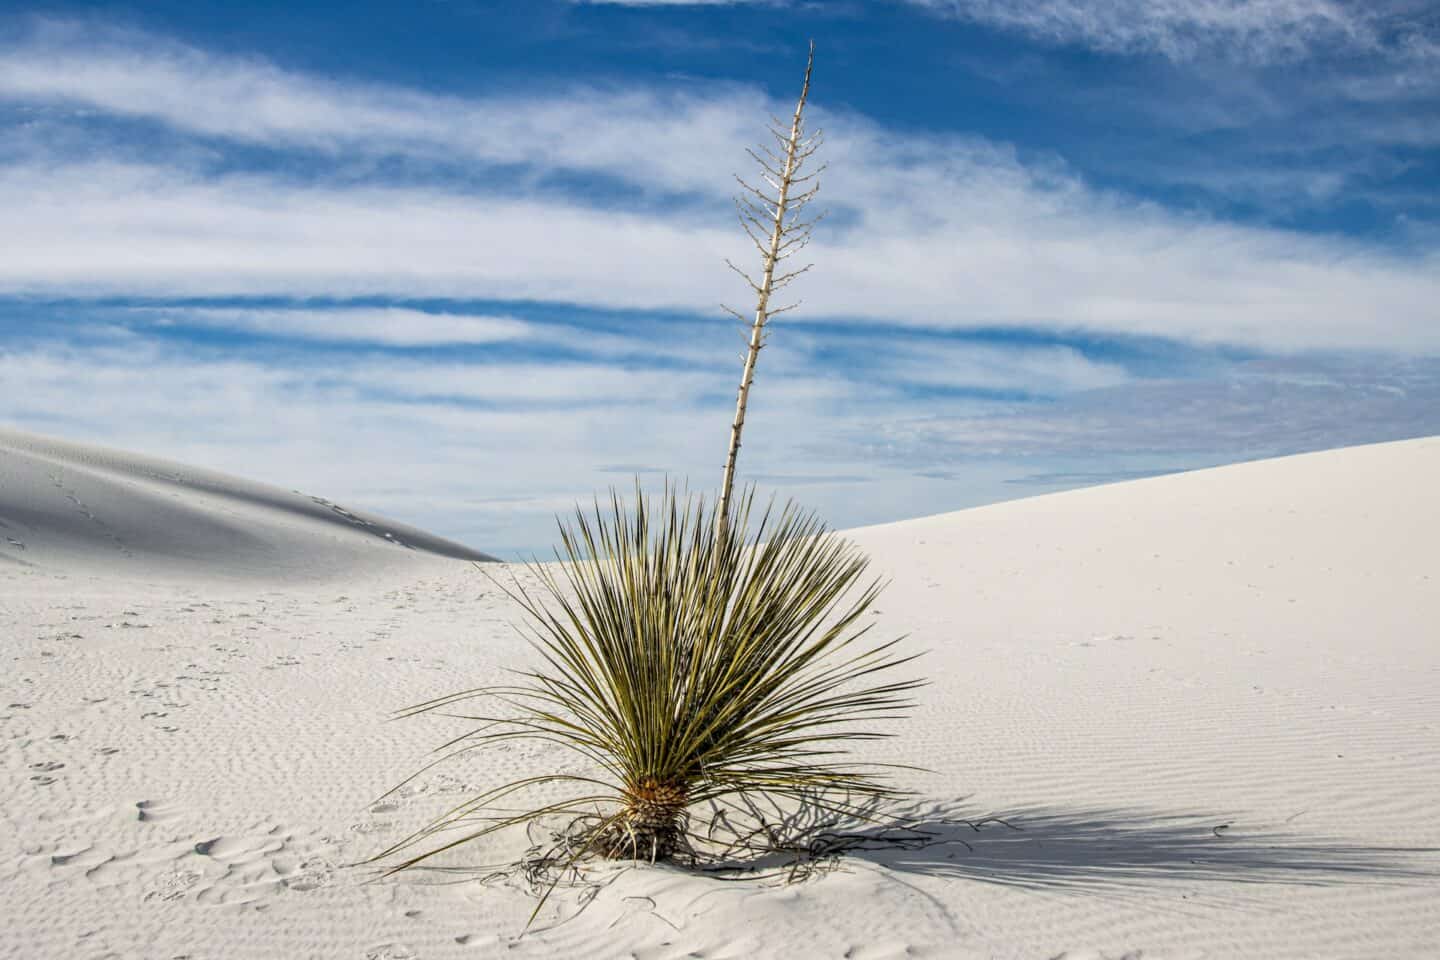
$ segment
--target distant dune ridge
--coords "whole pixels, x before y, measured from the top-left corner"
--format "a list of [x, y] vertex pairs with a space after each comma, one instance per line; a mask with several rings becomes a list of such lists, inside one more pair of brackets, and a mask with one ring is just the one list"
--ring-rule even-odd
[[488, 555], [403, 524], [339, 506], [325, 499], [139, 455], [0, 429], [0, 561], [54, 569], [100, 570], [118, 577], [171, 576], [249, 578], [336, 577], [361, 568], [381, 567], [406, 551], [464, 560], [493, 560]]
[[[666, 867], [624, 870], [595, 892], [560, 890], [527, 936], [517, 937], [534, 902], [518, 878], [496, 879], [485, 865], [513, 861], [530, 841], [522, 835], [453, 851], [442, 873], [376, 883], [358, 863], [481, 790], [520, 776], [577, 768], [575, 758], [544, 743], [487, 752], [423, 771], [380, 803], [376, 798], [474, 720], [387, 721], [388, 711], [464, 687], [494, 685], [534, 663], [516, 603], [464, 560], [483, 556], [446, 541], [320, 500], [148, 459], [8, 432], [0, 433], [0, 807], [0, 958], [137, 957], [311, 958], [800, 957], [1118, 960], [1413, 958], [1435, 956], [1440, 919], [1440, 437], [1373, 445], [1120, 483], [849, 531], [890, 583], [871, 616], [877, 637], [906, 636], [931, 684], [894, 738], [857, 744], [858, 759], [927, 768], [901, 772], [929, 841], [857, 850], [839, 870], [795, 886], [728, 883]], [[493, 566], [500, 579], [533, 590], [537, 578], [523, 565]], [[1012, 826], [965, 824], [998, 815]]]

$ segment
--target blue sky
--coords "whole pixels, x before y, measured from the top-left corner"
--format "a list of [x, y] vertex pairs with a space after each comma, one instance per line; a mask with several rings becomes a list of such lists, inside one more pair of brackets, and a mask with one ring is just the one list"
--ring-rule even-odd
[[896, 519], [1111, 479], [1440, 431], [1440, 7], [1416, 0], [1106, 0], [685, 3], [180, 3], [139, 4], [6, 4], [0, 19], [0, 424], [189, 461], [378, 510], [507, 557], [547, 548], [554, 513], [611, 485], [685, 477], [698, 490], [717, 484], [744, 341], [718, 304], [747, 308], [743, 288], [721, 261], [746, 254], [730, 197], [768, 114], [789, 112], [810, 37], [818, 46], [811, 122], [826, 129], [825, 220], [811, 248], [815, 269], [795, 286], [804, 306], [780, 319], [759, 368], [740, 477], [808, 504], [839, 526]]

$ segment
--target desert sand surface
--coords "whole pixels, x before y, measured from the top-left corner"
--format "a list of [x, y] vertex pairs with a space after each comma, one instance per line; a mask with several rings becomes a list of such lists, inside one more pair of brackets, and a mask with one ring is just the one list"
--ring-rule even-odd
[[[381, 803], [374, 800], [467, 725], [435, 716], [387, 723], [387, 712], [533, 664], [515, 606], [485, 574], [532, 582], [521, 566], [465, 563], [469, 549], [331, 503], [168, 464], [7, 432], [0, 441], [0, 953], [12, 958], [847, 957], [1080, 958], [1414, 958], [1440, 955], [1440, 437], [1353, 448], [1086, 489], [849, 532], [891, 582], [873, 619], [882, 634], [907, 634], [932, 682], [894, 740], [865, 745], [866, 757], [927, 767], [902, 776], [930, 838], [924, 846], [860, 851], [823, 874], [793, 885], [726, 882], [665, 867], [596, 868], [594, 888], [560, 890], [522, 937], [532, 901], [519, 880], [483, 869], [524, 849], [523, 836], [492, 841], [433, 870], [379, 881], [363, 860], [470, 793], [520, 775], [574, 766], [572, 757], [539, 745], [512, 746], [429, 771]], [[961, 820], [1005, 818], [974, 830]]]

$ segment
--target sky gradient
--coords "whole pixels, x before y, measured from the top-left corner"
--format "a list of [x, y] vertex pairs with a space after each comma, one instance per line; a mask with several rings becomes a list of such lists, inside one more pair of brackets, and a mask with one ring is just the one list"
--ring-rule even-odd
[[722, 258], [746, 259], [730, 199], [769, 114], [789, 113], [809, 38], [818, 46], [810, 120], [825, 130], [824, 221], [809, 252], [816, 267], [794, 287], [803, 307], [778, 319], [759, 368], [738, 478], [801, 501], [843, 528], [1167, 470], [1440, 432], [1440, 13], [1431, 3], [1320, 0], [759, 2], [214, 4], [150, 3], [7, 5], [0, 26], [0, 424], [192, 462], [382, 512], [507, 558], [547, 550], [555, 514], [610, 487], [675, 479], [703, 491], [718, 485], [745, 332], [718, 305], [750, 306]]

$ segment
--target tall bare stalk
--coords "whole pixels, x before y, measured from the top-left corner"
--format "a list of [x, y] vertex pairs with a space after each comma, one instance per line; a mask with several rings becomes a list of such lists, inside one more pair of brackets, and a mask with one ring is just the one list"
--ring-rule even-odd
[[800, 304], [772, 308], [771, 298], [811, 267], [783, 268], [782, 263], [797, 254], [809, 243], [813, 227], [820, 217], [804, 218], [803, 211], [818, 193], [819, 182], [812, 183], [824, 167], [802, 175], [802, 170], [822, 143], [821, 131], [806, 135], [803, 116], [810, 87], [814, 48], [811, 42], [802, 90], [788, 130], [774, 116], [768, 130], [778, 145], [778, 153], [762, 143], [757, 150], [746, 150], [761, 169], [762, 187], [735, 176], [744, 191], [735, 199], [740, 223], [762, 257], [762, 271], [759, 281], [727, 259], [726, 264], [743, 278], [758, 298], [752, 318], [728, 307], [724, 308], [750, 327], [748, 348], [739, 389], [716, 514], [718, 532], [722, 537], [728, 530], [734, 475], [758, 353], [767, 341], [766, 326], [771, 318]]

